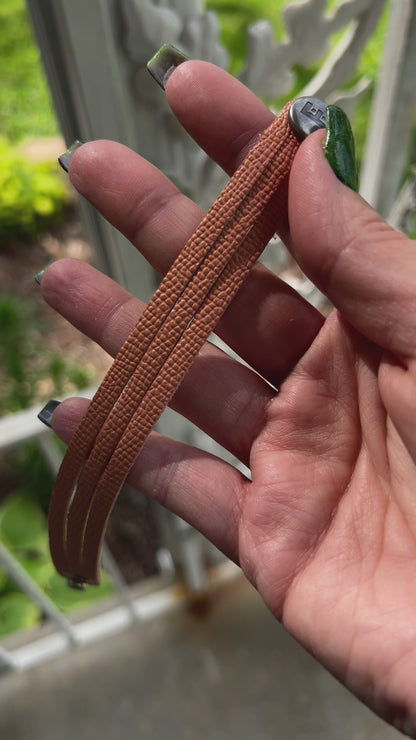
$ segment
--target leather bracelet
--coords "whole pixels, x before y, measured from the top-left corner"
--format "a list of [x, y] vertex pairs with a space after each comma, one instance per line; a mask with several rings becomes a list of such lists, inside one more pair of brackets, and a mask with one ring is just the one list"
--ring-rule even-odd
[[100, 551], [108, 519], [120, 489], [144, 443], [196, 356], [274, 233], [287, 227], [288, 182], [291, 165], [302, 138], [312, 131], [325, 125], [325, 103], [305, 97], [287, 105], [256, 143], [206, 215], [175, 261], [121, 349], [93, 398], [85, 415], [71, 440], [56, 479], [49, 508], [49, 535], [51, 555], [56, 568], [75, 587], [99, 582]]

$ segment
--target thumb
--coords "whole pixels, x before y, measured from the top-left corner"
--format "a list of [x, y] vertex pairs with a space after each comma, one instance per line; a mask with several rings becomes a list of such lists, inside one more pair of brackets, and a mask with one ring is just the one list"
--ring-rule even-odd
[[323, 152], [321, 131], [306, 138], [299, 150], [292, 167], [289, 196], [289, 214], [292, 250], [295, 258], [305, 273], [330, 300], [351, 325], [369, 339], [390, 352], [400, 360], [416, 356], [416, 243], [390, 227], [362, 198], [339, 181], [331, 169]]

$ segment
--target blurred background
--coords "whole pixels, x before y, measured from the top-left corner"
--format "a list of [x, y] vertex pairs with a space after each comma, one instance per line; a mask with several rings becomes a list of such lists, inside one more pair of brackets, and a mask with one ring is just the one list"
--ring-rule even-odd
[[[193, 144], [173, 121], [160, 91], [150, 79], [144, 65], [163, 42], [172, 42], [190, 56], [215, 62], [237, 76], [277, 111], [287, 99], [306, 91], [342, 105], [351, 117], [361, 166], [364, 193], [396, 227], [415, 237], [415, 79], [415, 2], [404, 0], [402, 6], [386, 1], [197, 0], [45, 1], [2, 0], [0, 11], [0, 555], [0, 733], [9, 738], [51, 737], [137, 735], [148, 738], [228, 737], [289, 738], [392, 738], [399, 735], [377, 720], [290, 640], [233, 566], [193, 530], [126, 487], [119, 498], [107, 533], [101, 586], [82, 593], [70, 590], [53, 569], [48, 550], [46, 518], [50, 493], [64, 448], [35, 417], [46, 400], [77, 394], [91, 396], [111, 359], [44, 304], [33, 276], [51, 261], [69, 256], [94, 264], [139, 296], [149, 298], [158, 280], [120, 236], [74, 194], [56, 159], [74, 139], [113, 138], [126, 143], [159, 166], [190, 196], [207, 208], [225, 182], [224, 176]], [[264, 261], [325, 312], [330, 306], [290, 261], [281, 244], [265, 252]], [[226, 457], [226, 453], [190, 425], [167, 411], [159, 424], [163, 431]], [[382, 172], [392, 172], [393, 185], [387, 191]], [[384, 142], [395, 142], [392, 152]]]

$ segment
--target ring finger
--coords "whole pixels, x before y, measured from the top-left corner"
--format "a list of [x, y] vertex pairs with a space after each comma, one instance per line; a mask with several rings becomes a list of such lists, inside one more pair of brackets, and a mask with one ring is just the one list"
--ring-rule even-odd
[[[200, 352], [171, 401], [170, 406], [198, 426], [247, 465], [254, 434], [261, 428], [265, 407], [274, 394], [273, 390], [257, 373], [253, 373], [248, 367], [232, 359], [208, 342]], [[136, 323], [144, 308], [144, 304], [131, 296], [114, 282], [89, 266], [75, 260], [60, 260], [49, 267], [43, 276], [41, 285], [43, 297], [77, 328], [99, 344], [110, 354], [114, 356]], [[56, 413], [66, 419], [65, 426], [73, 426], [67, 409], [62, 409]], [[59, 429], [60, 436], [68, 437], [64, 429]], [[78, 407], [74, 405], [76, 415]]]

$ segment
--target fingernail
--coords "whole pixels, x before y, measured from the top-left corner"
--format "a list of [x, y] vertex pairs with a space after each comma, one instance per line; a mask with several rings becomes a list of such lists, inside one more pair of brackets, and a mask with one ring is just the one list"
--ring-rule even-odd
[[46, 404], [40, 412], [39, 411], [38, 418], [39, 420], [48, 427], [51, 428], [52, 426], [51, 422], [53, 414], [55, 410], [60, 404], [60, 402], [56, 400], [49, 400]]
[[46, 270], [54, 261], [52, 260], [40, 271], [34, 276], [34, 279], [37, 284], [40, 285], [44, 274]]
[[186, 55], [170, 44], [164, 44], [147, 64], [147, 68], [151, 75], [164, 91], [167, 82], [174, 70], [181, 64], [189, 59]]
[[326, 136], [324, 144], [324, 149], [326, 157], [332, 169], [340, 181], [358, 193], [359, 187], [359, 180], [358, 167], [356, 158], [354, 138], [350, 123], [347, 116], [339, 107], [332, 105], [328, 105], [326, 117]]
[[77, 140], [59, 157], [58, 156], [58, 161], [62, 168], [68, 173], [69, 165], [70, 161], [74, 153], [78, 148], [82, 146], [84, 142]]

